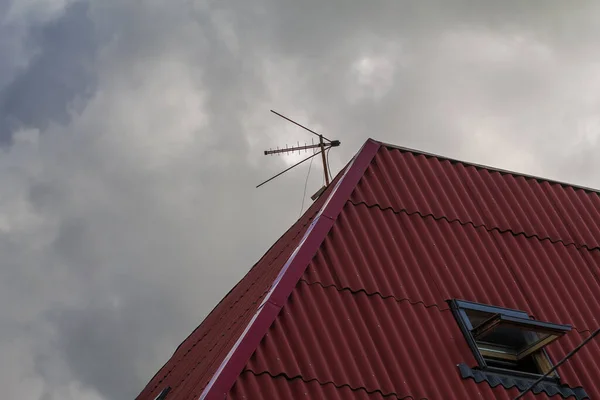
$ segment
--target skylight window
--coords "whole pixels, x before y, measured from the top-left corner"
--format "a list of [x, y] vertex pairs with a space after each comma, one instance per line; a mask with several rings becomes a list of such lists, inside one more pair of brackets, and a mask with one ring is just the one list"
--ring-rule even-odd
[[[530, 377], [546, 373], [552, 368], [552, 364], [544, 349], [549, 344], [561, 337], [566, 333], [571, 330], [571, 326], [537, 321], [531, 319], [528, 314], [522, 311], [491, 306], [459, 300], [451, 300], [451, 308], [475, 356], [480, 368], [502, 373], [516, 374]], [[558, 375], [554, 373], [549, 376], [556, 379]]]

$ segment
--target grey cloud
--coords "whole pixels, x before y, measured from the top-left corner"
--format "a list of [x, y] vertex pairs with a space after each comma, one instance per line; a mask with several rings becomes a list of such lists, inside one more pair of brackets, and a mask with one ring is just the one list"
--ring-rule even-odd
[[[27, 42], [16, 34], [12, 43], [0, 37], [0, 52], [23, 46], [41, 51], [20, 74], [14, 75], [14, 65], [0, 61], [0, 71], [10, 71], [0, 82], [0, 131], [5, 145], [0, 149], [0, 301], [0, 319], [10, 322], [0, 327], [0, 353], [24, 349], [18, 362], [8, 370], [0, 366], [2, 380], [30, 378], [29, 392], [8, 392], [9, 398], [131, 399], [226, 292], [299, 215], [307, 165], [256, 191], [256, 184], [288, 166], [284, 157], [263, 157], [263, 148], [311, 140], [311, 136], [268, 113], [274, 108], [344, 143], [330, 154], [334, 171], [342, 167], [369, 136], [406, 146], [600, 187], [596, 157], [598, 124], [597, 31], [595, 3], [533, 2], [336, 2], [133, 2], [110, 0], [100, 2], [77, 2], [53, 20], [27, 25]], [[314, 163], [307, 190], [309, 195], [323, 184], [320, 166]]]
[[11, 139], [11, 132], [23, 126], [44, 129], [52, 122], [63, 124], [68, 121], [70, 111], [77, 112], [77, 106], [81, 107], [94, 88], [94, 79], [92, 67], [97, 46], [93, 23], [88, 17], [88, 5], [84, 2], [78, 2], [67, 7], [64, 14], [58, 19], [40, 27], [33, 27], [28, 34], [28, 45], [40, 51], [30, 62], [10, 83], [0, 90], [0, 142], [9, 143]]
[[[58, 328], [56, 348], [65, 359], [68, 370], [73, 378], [94, 388], [107, 399], [134, 398], [139, 390], [139, 386], [132, 384], [143, 378], [134, 374], [140, 363], [151, 362], [152, 358], [147, 356], [147, 343], [141, 339], [146, 333], [146, 329], [153, 329], [157, 336], [173, 334], [169, 331], [170, 324], [182, 322], [176, 316], [176, 309], [165, 307], [165, 299], [150, 290], [143, 290], [128, 298], [123, 306], [114, 305], [106, 301], [71, 309], [55, 310], [51, 316], [51, 323]], [[42, 373], [49, 372], [46, 367]]]

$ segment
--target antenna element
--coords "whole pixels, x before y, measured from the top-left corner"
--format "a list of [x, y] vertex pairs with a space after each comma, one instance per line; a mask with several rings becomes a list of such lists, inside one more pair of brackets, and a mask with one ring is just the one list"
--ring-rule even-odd
[[[319, 143], [306, 144], [300, 147], [299, 141], [297, 146], [288, 147], [287, 145], [283, 148], [270, 149], [264, 151], [264, 155], [276, 155], [293, 153], [297, 150], [299, 154], [303, 149], [306, 153], [309, 150], [313, 150], [313, 154], [272, 177], [258, 185], [257, 188], [276, 178], [281, 175], [308, 160], [319, 154], [322, 154], [322, 159], [325, 182], [325, 187], [320, 190], [321, 193], [330, 183], [328, 163], [325, 151], [331, 148], [340, 146], [341, 142], [338, 140], [331, 140], [318, 133], [279, 113], [271, 109], [271, 112], [292, 123], [306, 130], [315, 135], [319, 138]], [[314, 151], [320, 149], [316, 152]]]

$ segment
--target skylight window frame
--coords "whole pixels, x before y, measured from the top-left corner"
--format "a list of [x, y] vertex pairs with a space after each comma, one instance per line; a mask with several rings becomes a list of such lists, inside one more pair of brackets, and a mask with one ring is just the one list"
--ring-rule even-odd
[[508, 353], [504, 354], [497, 353], [497, 357], [511, 360], [518, 361], [545, 347], [565, 334], [570, 331], [570, 327], [563, 325], [532, 320], [528, 318], [523, 318], [497, 313], [473, 329], [471, 333], [476, 342], [482, 337], [501, 326], [510, 326], [533, 332], [542, 333], [549, 336], [533, 342], [513, 355]]
[[[474, 327], [471, 322], [471, 318], [468, 316], [467, 311], [475, 311], [490, 314], [490, 318], [477, 325], [481, 326], [499, 314], [501, 319], [530, 327], [539, 328], [539, 330], [547, 330], [561, 335], [551, 341], [558, 339], [572, 328], [570, 325], [563, 325], [544, 322], [534, 320], [524, 311], [494, 306], [462, 300], [453, 299], [448, 301], [451, 309], [468, 344], [480, 368], [502, 373], [529, 378], [539, 377], [543, 373], [532, 373], [489, 365], [476, 340], [472, 333]], [[545, 349], [549, 342], [539, 346], [534, 350], [523, 356], [533, 355], [535, 362], [541, 370], [548, 370], [552, 367], [552, 363]], [[554, 381], [559, 381], [559, 374], [555, 371], [546, 379]], [[501, 357], [490, 357], [489, 352], [487, 357], [497, 359]]]

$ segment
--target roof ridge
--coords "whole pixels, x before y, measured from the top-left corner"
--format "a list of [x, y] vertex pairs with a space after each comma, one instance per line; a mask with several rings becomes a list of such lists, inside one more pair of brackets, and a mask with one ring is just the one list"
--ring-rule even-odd
[[388, 148], [411, 153], [428, 157], [432, 157], [449, 161], [452, 163], [460, 163], [467, 166], [471, 166], [478, 169], [483, 169], [500, 173], [512, 175], [516, 177], [524, 177], [522, 178], [546, 182], [559, 185], [565, 187], [571, 187], [575, 189], [582, 190], [600, 195], [600, 189], [593, 188], [557, 180], [524, 173], [476, 163], [462, 160], [454, 158], [433, 153], [426, 152], [421, 150], [396, 145], [380, 141], [374, 140], [382, 146]]
[[353, 387], [348, 384], [337, 384], [332, 381], [327, 381], [323, 382], [316, 378], [305, 378], [301, 375], [290, 376], [284, 372], [273, 374], [269, 371], [265, 371], [257, 372], [249, 368], [244, 368], [243, 373], [250, 373], [256, 376], [267, 375], [274, 379], [283, 378], [289, 381], [300, 380], [305, 383], [316, 382], [321, 386], [331, 385], [338, 389], [346, 387], [353, 392], [362, 391], [370, 395], [373, 394], [379, 394], [383, 397], [392, 397], [399, 400], [406, 400], [410, 399], [415, 400], [429, 400], [426, 397], [416, 398], [410, 395], [401, 398], [396, 392], [385, 393], [380, 390], [368, 390], [365, 386]]
[[432, 218], [437, 221], [444, 220], [450, 223], [458, 223], [463, 226], [471, 226], [476, 229], [480, 229], [482, 228], [489, 232], [497, 231], [499, 233], [511, 233], [514, 237], [523, 236], [528, 239], [535, 238], [541, 242], [548, 241], [554, 244], [561, 244], [567, 247], [573, 246], [577, 249], [584, 249], [590, 251], [600, 250], [600, 246], [589, 246], [585, 244], [580, 244], [573, 242], [567, 242], [562, 239], [553, 239], [549, 237], [542, 237], [537, 234], [532, 234], [524, 232], [516, 232], [511, 229], [504, 229], [497, 227], [489, 227], [484, 224], [476, 224], [471, 221], [463, 221], [457, 218], [449, 218], [445, 216], [437, 216], [432, 213], [423, 213], [419, 211], [409, 211], [403, 208], [399, 210], [397, 210], [391, 206], [383, 207], [378, 204], [368, 204], [364, 201], [357, 202], [352, 200], [348, 200], [348, 203], [354, 206], [359, 206], [363, 205], [369, 209], [376, 208], [382, 211], [390, 211], [397, 215], [400, 214], [405, 214], [409, 216], [417, 215], [423, 218]]
[[378, 142], [368, 139], [346, 167], [341, 177], [332, 189], [298, 245], [290, 256], [271, 286], [269, 292], [242, 333], [228, 353], [200, 395], [201, 400], [212, 400], [221, 399], [228, 393], [251, 356], [275, 319], [328, 233], [344, 206], [381, 146]]

